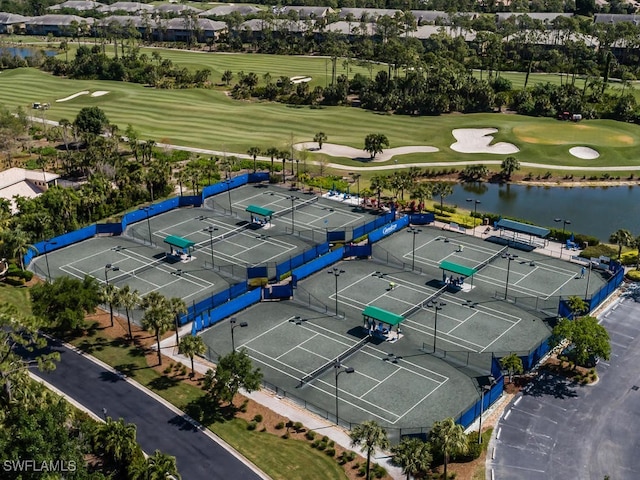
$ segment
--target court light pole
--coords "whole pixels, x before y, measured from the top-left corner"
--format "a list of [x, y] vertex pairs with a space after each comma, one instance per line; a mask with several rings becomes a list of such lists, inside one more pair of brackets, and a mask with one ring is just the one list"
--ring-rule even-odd
[[208, 228], [203, 229], [204, 232], [208, 232], [210, 236], [210, 242], [211, 260], [212, 270], [214, 267], [214, 263], [213, 242], [213, 232], [218, 230], [218, 228], [211, 226], [206, 227]]
[[233, 213], [232, 208], [232, 202], [231, 198], [230, 189], [231, 180], [230, 179], [226, 179], [225, 182], [227, 186], [228, 198], [230, 211], [230, 215], [234, 214]]
[[481, 388], [481, 409], [479, 418], [478, 437], [478, 444], [482, 444], [482, 438], [481, 434], [482, 428], [482, 418], [484, 411], [484, 398], [485, 392], [489, 392], [494, 384], [495, 380], [493, 376], [489, 376], [489, 381], [490, 381], [489, 385], [483, 385]]
[[356, 172], [350, 172], [349, 174], [353, 179], [354, 183], [355, 181], [357, 185], [357, 199], [358, 201], [357, 206], [359, 209], [360, 203], [360, 189], [359, 180], [361, 176], [361, 174]]
[[561, 222], [563, 223], [562, 236], [561, 246], [560, 253], [560, 258], [562, 258], [562, 252], [566, 241], [565, 237], [565, 233], [566, 225], [571, 224], [571, 221], [566, 219], [556, 218], [555, 217], [554, 222], [558, 223]]
[[433, 307], [434, 309], [435, 314], [434, 321], [434, 330], [433, 349], [433, 353], [436, 353], [437, 329], [438, 311], [443, 309], [442, 308], [447, 305], [446, 304], [445, 302], [437, 301], [436, 302], [427, 304], [428, 307]]
[[331, 268], [333, 269], [328, 271], [329, 274], [333, 274], [335, 278], [335, 305], [336, 317], [339, 317], [339, 313], [338, 308], [339, 304], [338, 293], [338, 277], [343, 273], [345, 273], [345, 270], [340, 269], [337, 267], [336, 267]]
[[481, 203], [481, 201], [476, 199], [468, 198], [465, 200], [468, 202], [473, 202], [474, 204], [473, 226], [473, 236], [475, 236], [476, 221], [477, 209], [477, 205]]
[[345, 373], [350, 374], [355, 372], [355, 369], [352, 367], [348, 367], [340, 364], [337, 358], [334, 366], [335, 374], [335, 407], [336, 425], [340, 424], [339, 423], [339, 399], [338, 378], [341, 373]]
[[507, 298], [509, 281], [510, 267], [511, 261], [518, 257], [518, 255], [510, 254], [505, 254], [501, 257], [506, 258], [507, 258], [508, 262], [507, 273], [505, 284], [505, 288], [504, 299], [506, 302]]
[[47, 271], [47, 283], [51, 282], [51, 275], [50, 270], [47, 253], [48, 253], [47, 248], [48, 245], [55, 245], [58, 243], [55, 241], [45, 241], [43, 245], [45, 260]]
[[416, 235], [417, 235], [422, 232], [420, 231], [422, 230], [418, 229], [411, 227], [407, 230], [408, 233], [412, 233], [413, 235], [412, 248], [412, 272], [415, 268], [415, 251]]
[[232, 352], [235, 352], [234, 330], [234, 329], [238, 327], [244, 328], [248, 326], [248, 323], [244, 321], [239, 323], [237, 323], [237, 318], [233, 317], [229, 320], [231, 327], [231, 334], [232, 348]]
[[139, 209], [145, 212], [146, 216], [148, 231], [149, 236], [150, 246], [153, 246], [152, 240], [152, 236], [150, 222], [150, 211], [151, 211], [153, 207], [151, 206], [148, 206], [144, 207], [140, 207]]
[[585, 294], [585, 302], [588, 296], [589, 290], [590, 277], [592, 269], [592, 262], [589, 258], [589, 267], [588, 271], [586, 287]]
[[291, 202], [291, 222], [292, 234], [294, 233], [295, 227], [295, 210], [294, 205], [295, 201], [299, 200], [299, 198], [293, 195], [292, 195], [287, 198], [292, 201]]
[[[119, 267], [115, 266], [110, 263], [105, 265], [104, 269], [105, 281], [106, 285], [107, 293], [109, 293], [109, 284], [108, 273], [111, 271], [119, 271]], [[113, 319], [113, 305], [110, 297], [109, 302], [110, 320], [112, 328], [114, 324]]]

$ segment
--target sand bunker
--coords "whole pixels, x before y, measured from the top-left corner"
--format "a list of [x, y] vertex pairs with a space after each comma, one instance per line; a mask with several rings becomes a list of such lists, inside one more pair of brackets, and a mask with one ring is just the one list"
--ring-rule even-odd
[[96, 91], [91, 94], [91, 97], [98, 97], [103, 96], [109, 93], [109, 91]]
[[310, 82], [313, 78], [309, 76], [293, 76], [295, 77], [290, 77], [290, 80], [292, 84], [297, 84]]
[[[327, 143], [323, 143], [321, 151], [316, 142], [295, 144], [295, 149], [302, 150], [306, 149], [318, 153], [323, 153], [330, 156], [351, 158], [366, 161], [370, 161], [370, 154], [364, 150], [342, 145]], [[388, 148], [374, 158], [374, 162], [384, 162], [390, 160], [393, 156], [414, 153], [433, 153], [439, 151], [438, 148], [430, 146], [404, 146], [406, 147]]]
[[591, 148], [587, 147], [574, 147], [569, 149], [569, 153], [577, 158], [589, 160], [598, 158], [600, 153]]
[[76, 93], [69, 96], [61, 99], [57, 99], [56, 102], [65, 102], [73, 99], [77, 97], [82, 95], [86, 95], [90, 93], [89, 91], [82, 91], [77, 93]]
[[454, 129], [452, 133], [457, 142], [452, 144], [450, 148], [455, 151], [461, 153], [480, 153], [503, 154], [511, 154], [519, 152], [519, 148], [510, 143], [500, 142], [493, 145], [490, 145], [493, 140], [492, 134], [497, 132], [498, 130], [494, 128], [469, 128], [465, 129]]

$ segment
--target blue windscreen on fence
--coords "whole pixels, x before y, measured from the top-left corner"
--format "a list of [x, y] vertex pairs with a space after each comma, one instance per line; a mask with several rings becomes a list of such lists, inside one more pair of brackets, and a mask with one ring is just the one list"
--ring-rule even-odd
[[408, 215], [410, 224], [419, 225], [424, 225], [432, 223], [435, 221], [435, 213], [413, 213]]
[[491, 387], [491, 389], [483, 395], [479, 393], [479, 397], [477, 401], [456, 420], [456, 422], [466, 428], [472, 424], [482, 413], [486, 412], [489, 407], [502, 395], [504, 388], [504, 377], [500, 377]]
[[369, 234], [369, 239], [370, 243], [374, 243], [391, 234], [405, 227], [409, 224], [409, 216], [404, 216], [394, 222], [377, 229], [373, 231]]
[[287, 299], [293, 297], [293, 285], [291, 282], [284, 285], [273, 285], [264, 287], [263, 292], [263, 298], [267, 300], [276, 299]]
[[329, 249], [329, 243], [325, 241], [325, 243], [317, 245], [296, 256], [286, 260], [276, 265], [276, 278], [279, 279], [285, 274], [306, 263], [326, 253]]
[[[209, 325], [213, 325], [218, 322], [260, 301], [261, 297], [261, 289], [253, 289], [213, 309], [208, 312]], [[205, 328], [202, 322], [200, 324], [195, 326], [195, 328], [192, 327], [192, 334]]]
[[187, 314], [180, 317], [179, 322], [183, 325], [204, 312], [212, 309], [244, 293], [248, 290], [248, 283], [246, 282], [241, 282], [211, 296], [189, 306], [187, 310]]
[[354, 228], [352, 234], [352, 240], [356, 240], [372, 231], [389, 223], [393, 221], [395, 217], [395, 212], [388, 212], [383, 215], [378, 217], [372, 221], [367, 223], [364, 225]]
[[104, 234], [119, 235], [123, 232], [122, 223], [112, 223], [96, 224], [96, 234]]
[[345, 241], [346, 237], [346, 232], [344, 231], [328, 231], [327, 234], [327, 242], [336, 242]]
[[202, 195], [198, 195], [194, 196], [182, 196], [178, 197], [179, 199], [179, 205], [180, 207], [189, 206], [200, 206], [202, 203]]
[[248, 279], [257, 278], [264, 278], [268, 277], [268, 267], [264, 266], [259, 266], [255, 267], [248, 267], [247, 270], [247, 277]]
[[364, 258], [369, 258], [372, 254], [372, 243], [368, 243], [364, 245], [356, 245], [346, 244], [344, 247], [345, 252], [344, 255], [345, 258], [351, 257]]
[[341, 247], [326, 254], [314, 260], [299, 267], [292, 271], [292, 275], [295, 275], [297, 280], [302, 279], [332, 264], [337, 262], [343, 258], [344, 248]]

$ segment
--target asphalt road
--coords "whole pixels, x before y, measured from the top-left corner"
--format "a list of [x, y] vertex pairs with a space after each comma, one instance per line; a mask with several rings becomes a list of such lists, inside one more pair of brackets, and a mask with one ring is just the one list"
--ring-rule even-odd
[[178, 469], [184, 480], [236, 479], [241, 480], [258, 480], [263, 478], [233, 454], [176, 413], [115, 374], [81, 355], [54, 341], [49, 341], [54, 350], [60, 352], [61, 358], [55, 371], [44, 374], [37, 371], [37, 376], [56, 387], [66, 395], [74, 399], [99, 416], [103, 417], [103, 408], [107, 408], [107, 415], [113, 418], [123, 418], [126, 422], [136, 424], [138, 441], [144, 451], [151, 454], [157, 449], [176, 457]]
[[640, 425], [640, 315], [640, 304], [626, 297], [600, 317], [601, 323], [608, 330], [612, 345], [612, 356], [609, 362], [601, 361], [597, 367], [600, 379], [595, 385], [585, 386], [575, 385], [563, 378], [546, 374], [525, 392], [519, 394], [505, 411], [494, 432], [494, 437], [489, 448], [488, 477], [494, 480], [552, 480], [582, 479], [603, 480], [607, 474], [612, 480], [640, 479], [640, 439], [637, 430]]

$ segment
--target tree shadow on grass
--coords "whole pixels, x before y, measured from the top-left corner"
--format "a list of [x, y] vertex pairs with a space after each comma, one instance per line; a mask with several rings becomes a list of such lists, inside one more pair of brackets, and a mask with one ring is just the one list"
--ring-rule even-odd
[[154, 390], [166, 390], [180, 383], [182, 379], [174, 377], [169, 377], [165, 375], [158, 377], [153, 380], [147, 385]]
[[213, 423], [219, 423], [228, 421], [234, 418], [237, 410], [234, 406], [222, 406], [208, 396], [203, 394], [202, 396], [197, 399], [190, 402], [184, 410], [192, 418], [205, 425], [209, 425]]
[[150, 368], [146, 366], [139, 366], [133, 363], [124, 363], [113, 366], [117, 371], [129, 377], [135, 377], [136, 371]]
[[102, 351], [110, 342], [103, 337], [98, 337], [93, 340], [82, 340], [77, 347], [82, 351], [89, 354], [93, 353], [97, 351]]

